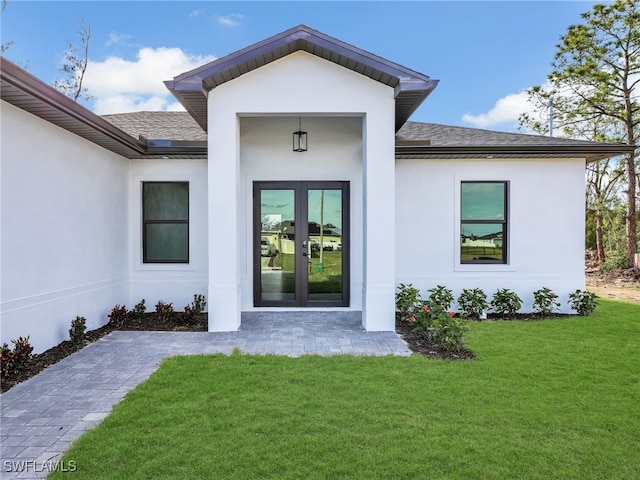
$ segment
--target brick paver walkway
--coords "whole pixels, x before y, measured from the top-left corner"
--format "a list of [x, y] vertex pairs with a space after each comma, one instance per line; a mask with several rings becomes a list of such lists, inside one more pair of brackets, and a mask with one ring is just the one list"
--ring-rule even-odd
[[[248, 354], [265, 354], [270, 353], [295, 357], [306, 354], [332, 355], [341, 354], [368, 355], [410, 355], [411, 351], [394, 332], [366, 332], [362, 327], [359, 312], [252, 312], [243, 314], [242, 326], [239, 331], [216, 333], [115, 331], [0, 396], [0, 478], [27, 479], [45, 478], [71, 444], [84, 432], [97, 424], [110, 413], [112, 406], [122, 400], [125, 394], [147, 379], [158, 367], [162, 359], [171, 356], [189, 354], [231, 353], [235, 347]], [[58, 468], [70, 468], [70, 465], [57, 464]]]

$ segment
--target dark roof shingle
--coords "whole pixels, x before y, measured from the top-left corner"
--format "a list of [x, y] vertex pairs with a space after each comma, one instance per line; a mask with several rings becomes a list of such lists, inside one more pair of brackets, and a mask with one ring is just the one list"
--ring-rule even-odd
[[141, 136], [147, 139], [162, 139], [182, 141], [207, 141], [207, 135], [191, 116], [186, 112], [182, 111], [174, 112], [161, 111], [157, 112], [145, 111], [137, 112], [103, 115], [102, 117], [134, 138], [138, 138]]

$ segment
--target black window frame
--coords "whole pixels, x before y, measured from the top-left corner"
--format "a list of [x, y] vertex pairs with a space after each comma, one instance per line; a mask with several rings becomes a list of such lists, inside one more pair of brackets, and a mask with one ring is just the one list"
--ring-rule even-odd
[[[142, 210], [141, 214], [142, 220], [142, 259], [144, 264], [189, 264], [190, 260], [190, 204], [189, 200], [190, 186], [188, 181], [143, 181], [141, 189], [142, 203]], [[146, 218], [145, 197], [145, 186], [153, 184], [183, 184], [187, 186], [187, 219], [171, 219], [155, 220]], [[148, 258], [147, 243], [147, 224], [183, 225], [187, 224], [186, 253], [186, 259], [171, 260], [167, 260]]]
[[[459, 242], [460, 264], [492, 264], [503, 265], [508, 264], [508, 246], [509, 202], [510, 182], [503, 180], [471, 180], [469, 181], [461, 181], [460, 188], [460, 231]], [[504, 208], [502, 220], [490, 219], [463, 219], [463, 184], [502, 184], [504, 187], [504, 197], [503, 202]], [[467, 260], [462, 260], [463, 229], [464, 225], [481, 225], [484, 224], [502, 224], [502, 260], [497, 259], [483, 258]]]

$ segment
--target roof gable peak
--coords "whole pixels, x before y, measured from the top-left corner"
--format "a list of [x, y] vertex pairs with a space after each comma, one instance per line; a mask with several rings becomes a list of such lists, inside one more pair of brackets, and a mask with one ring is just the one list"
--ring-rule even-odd
[[341, 41], [302, 24], [190, 71], [180, 74], [165, 84], [203, 129], [207, 130], [207, 108], [206, 93], [220, 85], [297, 51], [303, 51], [319, 57], [394, 88], [396, 101], [396, 132], [400, 128], [437, 85], [438, 81], [422, 74]]

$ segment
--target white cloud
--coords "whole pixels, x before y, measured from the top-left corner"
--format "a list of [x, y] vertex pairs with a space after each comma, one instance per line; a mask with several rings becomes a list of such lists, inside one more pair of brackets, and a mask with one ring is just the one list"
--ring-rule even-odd
[[192, 11], [189, 15], [190, 18], [198, 17], [199, 16], [204, 15], [207, 10], [206, 8], [202, 8], [204, 9], [200, 9]]
[[478, 128], [489, 128], [497, 126], [510, 124], [514, 127], [518, 125], [518, 120], [521, 114], [533, 112], [533, 106], [529, 103], [526, 91], [509, 94], [497, 100], [494, 106], [488, 112], [475, 115], [468, 113], [464, 114], [462, 118], [463, 122]]
[[233, 13], [231, 14], [218, 16], [217, 22], [221, 25], [232, 27], [238, 26], [244, 17], [240, 14]]
[[98, 114], [118, 113], [131, 111], [181, 109], [179, 104], [166, 88], [163, 81], [214, 60], [214, 56], [197, 56], [189, 55], [178, 48], [140, 48], [136, 60], [128, 60], [118, 57], [110, 57], [101, 62], [89, 61], [84, 83], [94, 100], [94, 111]]
[[108, 46], [115, 44], [119, 44], [126, 45], [128, 42], [132, 37], [131, 35], [125, 34], [118, 34], [114, 32], [110, 32], [108, 36], [108, 39], [105, 45]]

